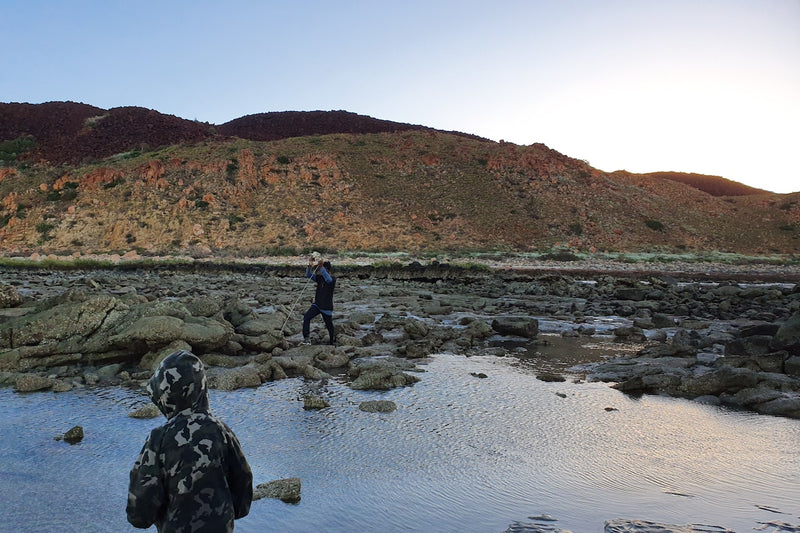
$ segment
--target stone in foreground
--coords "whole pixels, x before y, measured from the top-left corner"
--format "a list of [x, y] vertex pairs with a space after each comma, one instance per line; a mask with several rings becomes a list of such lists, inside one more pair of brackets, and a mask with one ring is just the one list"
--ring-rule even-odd
[[265, 498], [275, 498], [287, 503], [296, 503], [300, 501], [301, 497], [301, 478], [286, 478], [257, 485], [253, 495], [253, 500]]

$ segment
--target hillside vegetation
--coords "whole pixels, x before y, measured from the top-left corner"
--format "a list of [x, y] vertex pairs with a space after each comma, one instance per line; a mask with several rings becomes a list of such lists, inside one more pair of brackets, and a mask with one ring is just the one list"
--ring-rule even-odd
[[[40, 108], [27, 104], [0, 104], [0, 140], [34, 139], [0, 167], [0, 253], [7, 255], [37, 252], [63, 254], [79, 253], [204, 254], [255, 256], [314, 249], [336, 251], [505, 250], [517, 252], [566, 248], [578, 251], [721, 251], [750, 254], [797, 253], [800, 249], [800, 193], [781, 195], [745, 190], [722, 178], [703, 181], [714, 185], [713, 194], [665, 175], [608, 174], [539, 144], [524, 146], [489, 141], [468, 135], [372, 119], [345, 112], [252, 115], [218, 127], [137, 108], [118, 108], [106, 111], [81, 104], [53, 103], [48, 111], [69, 107], [75, 116], [39, 117]], [[722, 187], [726, 182], [733, 185], [729, 196]]]

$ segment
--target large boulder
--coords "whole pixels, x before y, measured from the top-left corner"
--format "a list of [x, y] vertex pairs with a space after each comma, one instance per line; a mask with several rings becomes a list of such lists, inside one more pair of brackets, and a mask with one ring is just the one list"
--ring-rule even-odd
[[794, 355], [800, 355], [800, 313], [796, 313], [782, 324], [772, 340], [771, 348], [775, 350], [785, 350]]
[[783, 416], [797, 419], [800, 418], [800, 393], [785, 393], [779, 397], [766, 402], [755, 405], [754, 408], [759, 413], [777, 416]]
[[759, 381], [758, 373], [745, 368], [734, 368], [723, 366], [723, 367], [683, 380], [678, 389], [679, 392], [691, 398], [709, 395], [717, 396], [723, 393], [729, 393], [734, 394], [743, 389], [756, 387]]
[[28, 314], [0, 325], [0, 350], [23, 346], [50, 344], [76, 337], [84, 338], [95, 333], [105, 325], [110, 313], [123, 307], [126, 313], [127, 307], [112, 296], [94, 296], [85, 298], [78, 298], [78, 301], [68, 301], [34, 313]]
[[792, 356], [785, 361], [784, 368], [786, 374], [791, 376], [800, 377], [800, 356]]
[[215, 349], [227, 344], [233, 335], [232, 329], [213, 319], [202, 317], [189, 317], [185, 320], [172, 316], [144, 316], [133, 322], [116, 335], [112, 336], [110, 340], [115, 346], [127, 348], [133, 352], [143, 354], [149, 351], [157, 350], [177, 340], [181, 340], [191, 345], [195, 351], [202, 352]]
[[111, 342], [116, 345], [128, 347], [132, 350], [140, 353], [166, 346], [176, 340], [182, 340], [182, 329], [185, 323], [182, 319], [170, 316], [146, 316], [135, 321], [118, 334], [111, 338]]
[[493, 320], [491, 326], [493, 330], [502, 335], [507, 335], [518, 336], [528, 338], [535, 338], [538, 334], [539, 323], [537, 319], [529, 318], [501, 317]]

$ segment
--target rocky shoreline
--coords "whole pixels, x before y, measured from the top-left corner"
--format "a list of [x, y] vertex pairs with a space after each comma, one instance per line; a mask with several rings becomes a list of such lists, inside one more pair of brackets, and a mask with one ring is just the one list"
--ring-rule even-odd
[[277, 262], [230, 265], [203, 263], [179, 266], [122, 267], [99, 270], [0, 267], [0, 382], [22, 392], [102, 385], [141, 386], [162, 358], [176, 349], [190, 349], [206, 362], [212, 387], [229, 390], [295, 375], [317, 380], [338, 374], [354, 389], [384, 389], [410, 385], [422, 378], [419, 360], [437, 353], [512, 355], [538, 352], [536, 347], [572, 338], [605, 340], [619, 346], [621, 357], [600, 361], [570, 360], [570, 365], [556, 363], [542, 379], [557, 379], [562, 375], [613, 382], [615, 387], [630, 394], [666, 394], [753, 410], [760, 413], [800, 418], [800, 277], [797, 267], [769, 265], [698, 265], [678, 271], [661, 264], [514, 262], [478, 266], [416, 261], [378, 266], [356, 263], [337, 269], [336, 346], [324, 346], [322, 323], [313, 326], [316, 345], [298, 346], [301, 316], [312, 295], [299, 267]]

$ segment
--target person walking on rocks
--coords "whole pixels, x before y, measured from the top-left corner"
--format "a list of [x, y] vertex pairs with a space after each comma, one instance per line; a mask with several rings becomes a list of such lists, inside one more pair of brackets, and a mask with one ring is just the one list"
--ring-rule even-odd
[[191, 351], [179, 350], [164, 359], [147, 385], [152, 400], [167, 418], [167, 422], [151, 431], [131, 471], [127, 507], [127, 520], [135, 527], [145, 529], [155, 524], [159, 533], [233, 532], [235, 520], [249, 514], [253, 494], [251, 469], [233, 432], [227, 425], [209, 412], [207, 381], [203, 364]]
[[[313, 302], [304, 315], [302, 328], [303, 344], [309, 344], [310, 322], [314, 317], [321, 314], [329, 335], [329, 344], [333, 345], [335, 341], [334, 328], [332, 316], [333, 312], [333, 295], [337, 279], [331, 275], [332, 267], [330, 261], [324, 261], [317, 255], [309, 259], [309, 263], [306, 268], [305, 276], [316, 283], [316, 290]], [[317, 262], [316, 268], [314, 264], [315, 258]]]

